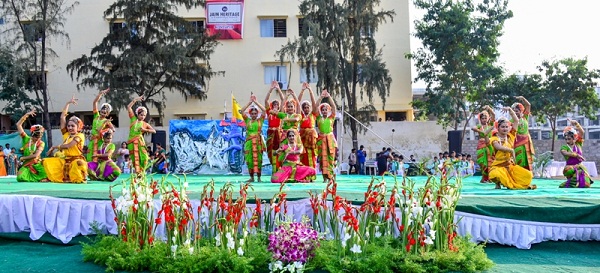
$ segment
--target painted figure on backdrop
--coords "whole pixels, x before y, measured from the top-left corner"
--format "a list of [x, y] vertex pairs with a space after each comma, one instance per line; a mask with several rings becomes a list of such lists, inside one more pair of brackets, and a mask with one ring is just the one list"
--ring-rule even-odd
[[93, 102], [93, 120], [91, 128], [90, 136], [90, 140], [88, 144], [88, 151], [86, 155], [86, 159], [88, 162], [97, 161], [97, 158], [94, 158], [93, 154], [98, 154], [99, 147], [103, 145], [103, 133], [109, 130], [116, 131], [109, 117], [110, 113], [112, 110], [112, 106], [107, 103], [103, 103], [98, 110], [98, 103], [102, 96], [104, 96], [110, 89], [106, 89], [99, 92]]
[[76, 105], [78, 100], [74, 97], [64, 106], [60, 119], [60, 126], [63, 137], [63, 143], [59, 145], [51, 147], [48, 151], [48, 155], [53, 155], [53, 157], [43, 159], [43, 164], [50, 181], [56, 182], [86, 183], [87, 177], [87, 164], [83, 152], [85, 137], [82, 132], [83, 128], [83, 121], [76, 116], [72, 116], [67, 120], [68, 109], [71, 104]]
[[246, 125], [246, 138], [244, 148], [245, 159], [250, 177], [250, 179], [246, 182], [254, 182], [254, 176], [256, 175], [258, 182], [261, 182], [261, 173], [263, 158], [263, 154], [265, 147], [261, 133], [262, 133], [262, 126], [264, 122], [264, 113], [266, 113], [265, 107], [259, 103], [254, 95], [252, 94], [248, 103], [241, 109]]
[[308, 83], [302, 83], [302, 89], [298, 97], [300, 101], [306, 89], [310, 97], [310, 103], [307, 99], [301, 102], [301, 116], [300, 131], [299, 131], [303, 147], [305, 152], [300, 155], [301, 161], [305, 166], [309, 166], [316, 169], [317, 157], [317, 148], [316, 144], [318, 136], [316, 129], [316, 119], [319, 114], [312, 110], [316, 107], [316, 102], [313, 91]]
[[28, 117], [34, 117], [36, 113], [35, 109], [25, 114], [16, 124], [17, 130], [22, 140], [22, 156], [19, 158], [22, 164], [17, 173], [17, 182], [38, 182], [46, 180], [47, 176], [44, 168], [41, 162], [41, 155], [45, 147], [45, 143], [42, 140], [43, 135], [45, 130], [43, 126], [38, 124], [31, 126], [30, 131], [30, 135], [26, 134], [22, 126], [25, 121]]
[[[502, 110], [509, 112], [513, 118], [518, 123], [513, 126], [509, 120], [503, 117], [497, 120], [496, 127], [497, 132], [495, 136], [491, 137], [489, 140], [492, 144], [494, 148], [494, 161], [491, 166], [489, 176], [490, 180], [496, 184], [496, 189], [500, 189], [502, 185], [510, 189], [536, 189], [537, 185], [531, 184], [533, 177], [532, 172], [515, 163], [515, 155], [516, 129], [519, 125], [519, 120], [511, 107], [506, 107]], [[489, 128], [485, 132], [486, 137], [492, 129]]]
[[302, 165], [299, 155], [303, 153], [303, 148], [300, 142], [299, 132], [295, 129], [289, 129], [286, 133], [287, 139], [286, 143], [281, 146], [277, 151], [280, 155], [282, 159], [282, 166], [277, 172], [272, 175], [271, 180], [272, 183], [298, 182], [311, 182], [315, 180], [316, 176], [316, 172], [314, 168]]
[[145, 97], [138, 97], [131, 101], [127, 107], [130, 120], [130, 128], [129, 137], [127, 142], [130, 156], [132, 159], [132, 172], [139, 173], [145, 172], [146, 168], [149, 163], [149, 156], [143, 134], [146, 133], [156, 133], [155, 129], [151, 125], [144, 121], [146, 118], [148, 111], [143, 105], [136, 108], [135, 113], [132, 108], [135, 103], [143, 100]]
[[[280, 162], [277, 162], [278, 158], [275, 152], [279, 147], [282, 140], [282, 136], [281, 119], [276, 115], [280, 110], [281, 103], [284, 101], [283, 94], [281, 90], [277, 81], [273, 81], [265, 99], [265, 104], [268, 123], [267, 136], [267, 141], [266, 145], [268, 157], [270, 162], [272, 166], [273, 173], [277, 171], [280, 165]], [[269, 101], [271, 93], [276, 90], [281, 100], [274, 100], [271, 102]]]
[[493, 155], [493, 147], [490, 143], [486, 142], [486, 138], [488, 139], [492, 137], [492, 132], [488, 132], [486, 137], [485, 133], [488, 129], [494, 127], [495, 116], [494, 111], [491, 107], [486, 105], [482, 111], [478, 115], [479, 124], [471, 128], [474, 132], [478, 133], [477, 154], [477, 163], [480, 167], [482, 177], [480, 181], [482, 183], [489, 183], [489, 168], [494, 160]]
[[585, 160], [583, 154], [584, 130], [576, 120], [570, 120], [571, 126], [566, 127], [563, 132], [563, 135], [566, 143], [562, 146], [560, 150], [566, 161], [566, 165], [563, 171], [563, 174], [568, 180], [560, 184], [560, 188], [589, 188], [593, 182], [590, 177], [583, 163]]
[[314, 113], [318, 114], [316, 122], [319, 129], [319, 134], [317, 142], [317, 152], [320, 162], [320, 167], [324, 181], [326, 184], [329, 180], [334, 179], [336, 164], [337, 142], [333, 133], [334, 127], [336, 106], [334, 100], [324, 88], [321, 95], [317, 100], [317, 102], [322, 102], [325, 97], [328, 101], [321, 104], [313, 109]]
[[116, 146], [112, 143], [113, 135], [113, 131], [109, 129], [103, 132], [102, 139], [102, 144], [98, 147], [97, 151], [93, 156], [96, 160], [88, 163], [88, 172], [90, 180], [103, 181], [114, 181], [121, 174], [121, 170], [119, 166], [112, 160], [112, 156], [115, 151]]
[[528, 121], [531, 111], [531, 106], [529, 102], [522, 96], [516, 96], [515, 98], [523, 103], [513, 103], [512, 108], [516, 114], [517, 120], [511, 120], [512, 124], [517, 124], [518, 120], [518, 127], [516, 129], [517, 132], [515, 144], [515, 157], [516, 162], [515, 163], [531, 171], [533, 170], [533, 157], [535, 152], [528, 128]]

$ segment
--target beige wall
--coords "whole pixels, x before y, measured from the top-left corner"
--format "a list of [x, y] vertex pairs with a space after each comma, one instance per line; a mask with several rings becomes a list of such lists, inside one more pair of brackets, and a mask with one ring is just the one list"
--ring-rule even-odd
[[[277, 61], [273, 54], [289, 39], [298, 38], [298, 1], [248, 0], [245, 7], [244, 30], [244, 40], [223, 40], [210, 60], [214, 69], [225, 71], [225, 76], [213, 79], [209, 85], [208, 99], [204, 102], [192, 98], [186, 102], [176, 93], [168, 93], [167, 104], [163, 124], [168, 125], [168, 120], [179, 118], [176, 114], [206, 113], [206, 119], [220, 119], [225, 101], [227, 101], [227, 111], [231, 111], [230, 107], [230, 93], [232, 92], [241, 104], [246, 102], [251, 91], [261, 98], [270, 85], [264, 83], [263, 70], [263, 63]], [[59, 112], [73, 94], [80, 98], [79, 104], [70, 108], [70, 112], [91, 111], [93, 99], [98, 90], [85, 89], [78, 92], [76, 88], [76, 82], [72, 81], [65, 68], [70, 61], [84, 54], [89, 54], [92, 47], [100, 42], [109, 30], [109, 22], [103, 16], [103, 11], [114, 1], [106, 0], [80, 1], [73, 14], [68, 16], [64, 30], [69, 33], [71, 40], [70, 48], [58, 41], [54, 41], [51, 46], [57, 53], [59, 58], [52, 60], [48, 68], [48, 87], [50, 94], [50, 112]], [[384, 0], [381, 9], [394, 9], [397, 13], [393, 23], [389, 22], [381, 27], [376, 36], [379, 46], [383, 48], [384, 59], [392, 77], [391, 95], [385, 106], [385, 111], [409, 111], [407, 117], [412, 119], [412, 111], [409, 104], [412, 98], [410, 67], [410, 61], [404, 58], [404, 54], [410, 51], [409, 42], [409, 29], [408, 0]], [[288, 38], [261, 38], [260, 33], [258, 16], [287, 16], [287, 30]], [[296, 90], [300, 89], [298, 64], [293, 63], [290, 87]], [[181, 11], [182, 15], [192, 18], [204, 18], [204, 10], [199, 9], [192, 11]], [[120, 127], [127, 130], [127, 111], [120, 111], [119, 118], [121, 122]], [[384, 117], [380, 101], [376, 100], [379, 117]]]

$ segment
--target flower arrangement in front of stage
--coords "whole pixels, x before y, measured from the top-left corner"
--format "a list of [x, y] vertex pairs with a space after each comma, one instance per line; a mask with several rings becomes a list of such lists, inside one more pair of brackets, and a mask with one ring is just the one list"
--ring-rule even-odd
[[136, 244], [141, 248], [147, 245], [153, 244], [155, 237], [154, 204], [155, 195], [159, 193], [158, 182], [154, 180], [150, 180], [146, 179], [145, 175], [133, 175], [130, 181], [122, 181], [120, 185], [121, 187], [121, 196], [115, 199], [113, 193], [113, 188], [119, 184], [110, 187], [109, 192], [112, 208], [115, 214], [115, 221], [118, 227], [118, 236], [124, 242]]
[[179, 181], [179, 190], [171, 183], [163, 183], [161, 186], [161, 207], [154, 221], [157, 226], [164, 222], [166, 241], [172, 255], [176, 256], [178, 248], [190, 254], [194, 254], [194, 248], [192, 244], [192, 229], [190, 227], [194, 220], [193, 209], [192, 205], [187, 194], [188, 183]]
[[302, 222], [281, 222], [268, 237], [269, 243], [267, 248], [272, 254], [273, 261], [269, 265], [270, 272], [302, 272], [305, 264], [308, 260], [314, 256], [314, 251], [319, 245], [320, 238], [318, 233], [305, 220]]
[[[87, 258], [107, 265], [113, 270], [160, 271], [177, 272], [191, 267], [222, 272], [249, 272], [264, 271], [267, 267], [273, 272], [296, 272], [315, 270], [358, 272], [365, 270], [395, 272], [415, 271], [415, 265], [422, 271], [470, 271], [487, 269], [492, 265], [480, 247], [457, 235], [454, 213], [460, 194], [461, 177], [455, 177], [450, 180], [443, 173], [441, 178], [430, 176], [425, 186], [417, 188], [411, 179], [394, 180], [394, 184], [389, 190], [388, 177], [372, 178], [360, 204], [354, 204], [339, 194], [337, 181], [329, 181], [322, 192], [308, 192], [310, 208], [301, 222], [291, 222], [287, 198], [287, 186], [283, 183], [270, 200], [264, 201], [255, 196], [254, 204], [248, 202], [248, 193], [252, 188], [251, 183], [239, 183], [239, 190], [227, 181], [215, 195], [215, 181], [205, 184], [197, 206], [191, 202], [187, 193], [187, 183], [180, 183], [179, 187], [169, 183], [152, 181], [144, 176], [132, 176], [131, 184], [123, 183], [123, 195], [117, 199], [111, 197], [119, 229], [118, 240], [106, 244], [103, 251], [94, 251], [84, 248], [84, 253], [93, 253]], [[153, 199], [160, 193], [161, 207], [154, 219]], [[118, 243], [129, 244], [129, 251], [122, 250]], [[151, 256], [153, 263], [144, 262]], [[100, 258], [91, 255], [107, 255]], [[127, 260], [119, 259], [128, 256]]]

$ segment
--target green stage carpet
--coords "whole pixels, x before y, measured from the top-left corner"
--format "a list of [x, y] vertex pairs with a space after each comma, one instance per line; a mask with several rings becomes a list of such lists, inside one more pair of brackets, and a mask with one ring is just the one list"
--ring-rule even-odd
[[[538, 190], [495, 190], [493, 184], [485, 184], [479, 183], [480, 177], [467, 177], [463, 179], [462, 196], [458, 204], [459, 211], [495, 217], [542, 222], [590, 224], [600, 224], [600, 190], [595, 183], [592, 188], [584, 189], [561, 189], [557, 186], [563, 181], [550, 179], [535, 179], [534, 183], [538, 186]], [[110, 183], [92, 181], [87, 184], [37, 183], [18, 183], [14, 177], [0, 178], [0, 194], [10, 194], [41, 195], [65, 198], [109, 200], [108, 190], [110, 186], [121, 182]], [[217, 189], [221, 187], [227, 182], [238, 184], [246, 180], [249, 176], [228, 176], [222, 175], [192, 176], [154, 175], [153, 179], [160, 180], [164, 179], [176, 183], [180, 180], [189, 182], [189, 194], [192, 199], [199, 199], [203, 186], [213, 178]], [[350, 175], [338, 175], [338, 194], [359, 204], [364, 198], [363, 194], [372, 178], [368, 176]], [[307, 191], [322, 191], [326, 186], [319, 178], [318, 182], [302, 184], [286, 184], [285, 189], [288, 194], [288, 199], [293, 200], [308, 198]], [[249, 197], [257, 196], [263, 200], [272, 198], [281, 185], [268, 182], [256, 182], [252, 184], [255, 193], [249, 193]], [[414, 180], [418, 187], [424, 185], [427, 178], [423, 176], [407, 178]], [[394, 178], [389, 176], [384, 178], [388, 183], [388, 190], [393, 186]], [[127, 180], [129, 175], [122, 175], [117, 181]], [[270, 177], [263, 177], [263, 181], [269, 181]]]

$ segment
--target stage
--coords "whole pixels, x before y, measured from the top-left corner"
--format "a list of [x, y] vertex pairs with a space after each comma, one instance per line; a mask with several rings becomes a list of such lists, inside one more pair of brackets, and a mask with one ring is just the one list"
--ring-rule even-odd
[[[538, 190], [495, 190], [493, 184], [479, 184], [480, 177], [468, 177], [463, 179], [461, 195], [457, 208], [456, 219], [459, 234], [464, 235], [470, 234], [473, 240], [493, 242], [525, 249], [531, 248], [531, 244], [553, 240], [600, 241], [600, 193], [599, 184], [594, 184], [590, 189], [561, 189], [557, 186], [563, 181], [556, 179], [535, 179], [534, 183], [538, 185]], [[93, 182], [85, 184], [33, 183], [18, 183], [14, 177], [0, 178], [0, 233], [27, 232], [32, 240], [37, 240], [47, 233], [66, 244], [77, 236], [92, 234], [92, 224], [100, 224], [105, 232], [116, 234], [117, 227], [113, 219], [114, 215], [109, 198], [109, 186], [117, 183]], [[152, 178], [159, 181], [164, 178], [172, 182], [187, 181], [189, 195], [196, 207], [199, 203], [200, 193], [204, 185], [214, 179], [216, 192], [227, 182], [237, 184], [247, 180], [247, 176], [212, 175], [208, 176], [163, 176], [156, 175]], [[289, 214], [299, 220], [302, 214], [311, 215], [307, 191], [320, 192], [326, 187], [319, 177], [318, 182], [305, 184], [286, 184], [283, 190], [287, 192]], [[365, 192], [372, 178], [368, 176], [350, 175], [338, 175], [337, 193], [359, 205], [363, 201]], [[267, 182], [255, 182], [249, 193], [249, 199], [253, 199], [255, 195], [262, 200], [269, 200], [280, 190], [280, 185]], [[407, 177], [414, 180], [418, 187], [425, 184], [426, 176]], [[388, 184], [388, 191], [393, 187], [394, 177], [386, 176], [385, 180]], [[127, 179], [127, 175], [122, 175], [118, 180]], [[265, 176], [262, 181], [269, 181], [271, 177]], [[120, 194], [117, 186], [116, 197]]]

